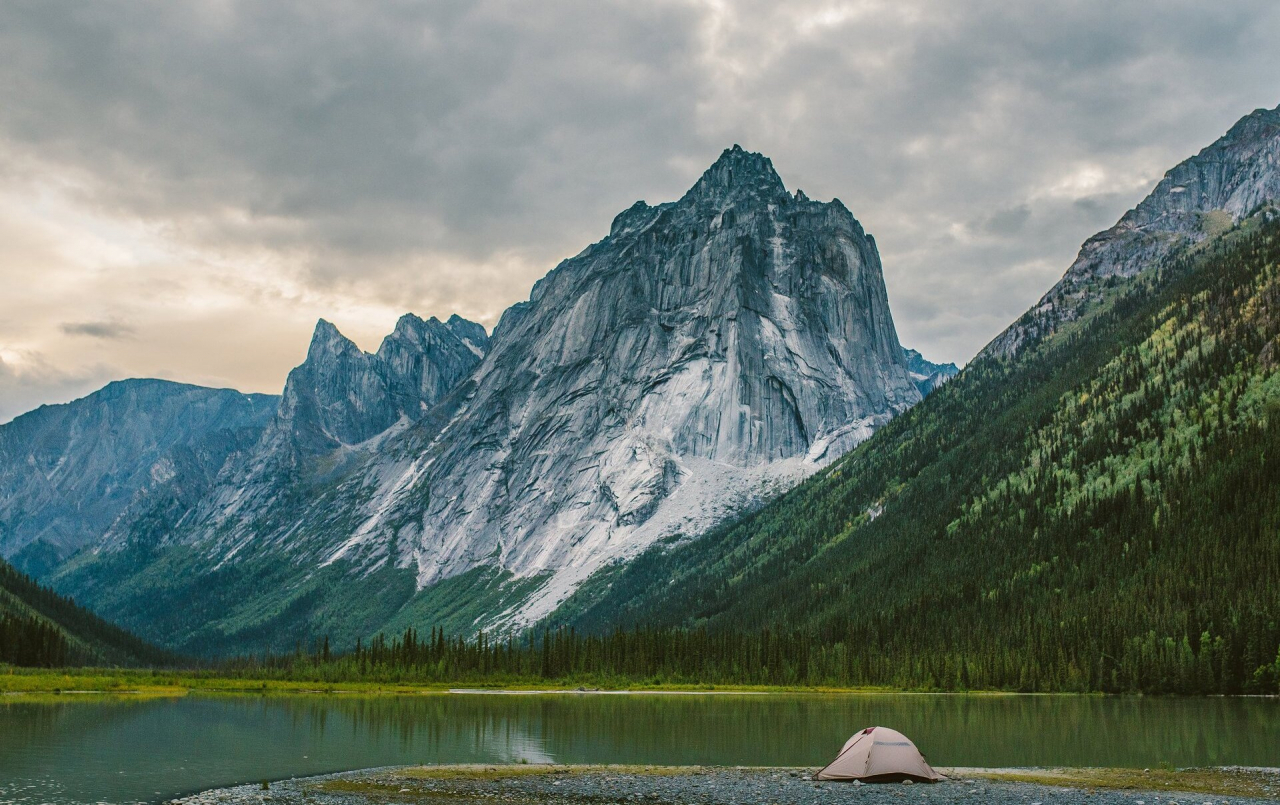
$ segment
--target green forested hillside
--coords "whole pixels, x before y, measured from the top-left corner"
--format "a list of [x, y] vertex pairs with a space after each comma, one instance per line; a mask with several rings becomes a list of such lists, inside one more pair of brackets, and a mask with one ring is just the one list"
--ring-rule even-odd
[[99, 618], [73, 602], [40, 585], [0, 559], [0, 663], [29, 666], [106, 665], [164, 665], [173, 663], [174, 657], [150, 645], [133, 635]]
[[1280, 226], [1271, 210], [1171, 261], [1148, 268], [1133, 279], [1099, 282], [1085, 316], [1008, 360], [984, 358], [832, 467], [754, 515], [695, 540], [652, 550], [629, 565], [596, 576], [556, 614], [555, 622], [594, 632], [618, 626], [704, 627], [711, 632], [769, 629], [781, 637], [803, 635], [805, 674], [814, 682], [1063, 690], [1206, 692], [1276, 691], [1280, 664]]

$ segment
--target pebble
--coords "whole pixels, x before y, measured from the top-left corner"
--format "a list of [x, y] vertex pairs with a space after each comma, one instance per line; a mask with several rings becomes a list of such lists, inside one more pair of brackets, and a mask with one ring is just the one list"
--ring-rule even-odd
[[[704, 768], [677, 774], [651, 774], [616, 771], [556, 769], [556, 773], [520, 774], [498, 779], [436, 779], [406, 776], [393, 767], [271, 783], [270, 805], [371, 805], [388, 802], [386, 792], [399, 791], [392, 801], [410, 803], [419, 800], [457, 805], [481, 805], [499, 802], [520, 805], [597, 805], [601, 803], [646, 802], [665, 805], [901, 805], [909, 791], [913, 799], [927, 798], [929, 805], [971, 805], [976, 802], [1015, 805], [1145, 805], [1147, 799], [1135, 799], [1135, 793], [1156, 800], [1155, 792], [1084, 790], [1024, 783], [956, 780], [909, 789], [899, 784], [816, 784], [807, 770]], [[263, 805], [265, 799], [259, 785], [255, 784], [215, 790], [172, 801], [173, 805]], [[369, 794], [323, 790], [322, 784], [333, 779], [370, 784], [373, 789]], [[1232, 799], [1236, 805], [1277, 801]]]

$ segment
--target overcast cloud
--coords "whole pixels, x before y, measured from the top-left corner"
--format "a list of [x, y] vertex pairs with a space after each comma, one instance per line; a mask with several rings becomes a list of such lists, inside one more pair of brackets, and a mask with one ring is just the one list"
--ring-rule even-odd
[[1135, 204], [1169, 167], [1208, 144], [1246, 112], [1280, 103], [1280, 3], [1258, 2], [839, 2], [382, 2], [334, 0], [91, 2], [8, 0], [0, 12], [0, 422], [41, 403], [68, 400], [116, 377], [153, 376], [274, 393], [303, 354], [316, 318], [323, 316], [371, 350], [405, 310], [443, 318], [455, 312], [490, 325], [556, 263], [606, 234], [611, 217], [641, 197], [652, 203], [675, 199], [732, 142], [769, 155], [788, 186], [823, 200], [838, 196], [878, 240], [900, 339], [935, 360], [965, 361], [1039, 297], [1063, 273], [1081, 242]]

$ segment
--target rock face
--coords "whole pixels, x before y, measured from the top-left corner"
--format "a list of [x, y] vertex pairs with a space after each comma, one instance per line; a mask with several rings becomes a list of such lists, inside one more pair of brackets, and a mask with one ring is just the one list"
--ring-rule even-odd
[[366, 442], [400, 423], [419, 419], [476, 368], [489, 342], [483, 327], [455, 316], [445, 324], [434, 318], [425, 321], [409, 313], [399, 320], [393, 332], [385, 338], [376, 354], [366, 354], [327, 321], [319, 320], [304, 363], [289, 373], [278, 412], [265, 441], [272, 450], [288, 449], [298, 458], [318, 455]]
[[681, 200], [652, 207], [641, 201], [615, 218], [608, 237], [558, 266], [496, 327], [491, 349], [441, 435], [409, 432], [383, 449], [400, 463], [365, 474], [380, 481], [360, 494], [368, 499], [361, 524], [324, 562], [343, 560], [369, 567], [388, 560], [414, 567], [421, 587], [484, 565], [545, 581], [529, 603], [496, 619], [517, 624], [537, 619], [601, 565], [630, 556], [663, 536], [697, 533], [719, 519], [743, 509], [841, 454], [920, 398], [893, 326], [875, 244], [844, 206], [789, 194], [767, 159], [736, 147], [726, 151]]
[[257, 440], [276, 408], [277, 397], [198, 387], [159, 380], [116, 381], [88, 397], [63, 405], [44, 406], [0, 427], [0, 552], [36, 572], [79, 549], [99, 542], [125, 512], [166, 510], [172, 516], [201, 499], [224, 466]]
[[936, 364], [927, 360], [916, 350], [909, 349], [905, 351], [909, 374], [922, 396], [926, 396], [959, 373], [959, 369], [954, 363]]
[[1084, 306], [1098, 297], [1099, 281], [1114, 275], [1130, 276], [1184, 246], [1194, 244], [1251, 214], [1262, 204], [1280, 198], [1280, 109], [1259, 109], [1237, 122], [1223, 137], [1168, 172], [1149, 195], [1113, 227], [1090, 238], [1060, 282], [1051, 289], [1034, 308], [987, 346], [981, 354], [1006, 358], [1017, 353], [1029, 341], [1052, 332], [1063, 323], [1076, 319]]

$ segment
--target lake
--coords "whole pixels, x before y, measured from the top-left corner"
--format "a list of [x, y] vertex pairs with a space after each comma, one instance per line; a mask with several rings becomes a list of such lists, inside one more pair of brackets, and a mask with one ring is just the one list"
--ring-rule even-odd
[[70, 695], [29, 700], [14, 696], [0, 698], [0, 801], [18, 803], [152, 802], [210, 787], [384, 765], [463, 762], [521, 762], [764, 765], [820, 766], [830, 760], [853, 731], [880, 724], [904, 731], [937, 766], [1017, 766], [1050, 765], [1151, 767], [1159, 764], [1280, 766], [1280, 700], [1264, 699], [868, 694], [687, 695], [472, 695], [443, 693], [405, 696], [307, 695], [191, 695], [176, 698]]

